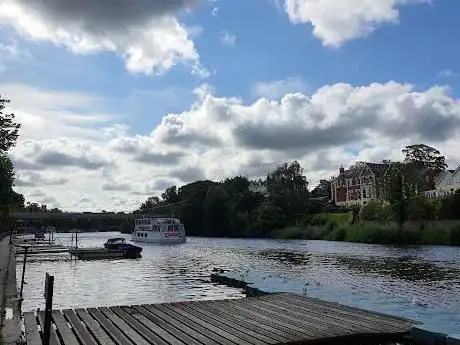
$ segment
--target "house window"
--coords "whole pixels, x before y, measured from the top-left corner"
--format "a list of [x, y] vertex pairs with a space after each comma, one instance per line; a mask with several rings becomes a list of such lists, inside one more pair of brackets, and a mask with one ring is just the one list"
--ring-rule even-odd
[[364, 188], [362, 191], [362, 197], [363, 199], [367, 198], [366, 191]]

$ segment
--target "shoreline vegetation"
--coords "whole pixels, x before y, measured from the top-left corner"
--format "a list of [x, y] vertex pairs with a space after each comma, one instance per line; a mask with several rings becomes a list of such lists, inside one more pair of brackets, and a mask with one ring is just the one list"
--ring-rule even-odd
[[444, 221], [408, 221], [401, 227], [394, 221], [385, 222], [369, 221], [362, 221], [352, 224], [348, 218], [352, 218], [352, 215], [347, 213], [337, 214], [319, 214], [310, 224], [302, 225], [303, 224], [293, 225], [272, 231], [268, 236], [269, 238], [289, 240], [316, 240], [339, 241], [357, 243], [392, 245], [435, 245], [460, 246], [460, 220]]

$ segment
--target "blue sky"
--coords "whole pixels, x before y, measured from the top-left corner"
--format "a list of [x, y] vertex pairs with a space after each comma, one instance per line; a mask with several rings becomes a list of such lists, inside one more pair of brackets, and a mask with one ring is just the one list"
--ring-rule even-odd
[[[297, 145], [284, 152], [276, 145], [257, 143], [252, 138], [266, 135], [245, 131], [251, 138], [241, 137], [236, 131], [237, 127], [247, 129], [251, 121], [265, 128], [264, 114], [256, 113], [252, 121], [245, 111], [261, 111], [255, 105], [261, 97], [279, 101], [293, 92], [300, 92], [304, 98], [288, 104], [292, 114], [297, 114], [293, 106], [303, 103], [299, 115], [309, 117], [304, 134], [313, 138], [308, 127], [316, 113], [333, 118], [344, 98], [348, 99], [347, 107], [355, 107], [357, 100], [350, 100], [355, 93], [362, 92], [360, 98], [387, 111], [385, 105], [411, 96], [415, 109], [407, 109], [406, 123], [411, 123], [409, 139], [418, 140], [427, 135], [410, 114], [412, 110], [425, 113], [416, 92], [422, 93], [436, 110], [436, 104], [450, 102], [448, 111], [439, 111], [439, 121], [446, 121], [444, 114], [449, 113], [450, 126], [458, 120], [456, 105], [459, 97], [460, 47], [456, 42], [460, 32], [460, 23], [456, 20], [460, 11], [460, 2], [451, 0], [415, 1], [408, 5], [399, 5], [400, 1], [384, 1], [379, 5], [370, 1], [344, 0], [340, 9], [317, 6], [309, 0], [269, 0], [200, 2], [189, 11], [183, 11], [191, 1], [183, 0], [178, 8], [150, 10], [151, 22], [140, 18], [123, 18], [123, 25], [137, 33], [130, 36], [111, 25], [112, 18], [101, 18], [100, 25], [93, 31], [77, 23], [84, 23], [91, 9], [82, 10], [78, 19], [63, 7], [30, 9], [25, 0], [6, 0], [0, 20], [0, 88], [0, 92], [11, 99], [26, 122], [35, 115], [34, 121], [54, 121], [61, 134], [39, 136], [27, 122], [22, 140], [35, 142], [39, 145], [51, 145], [55, 140], [68, 139], [66, 145], [87, 142], [108, 150], [121, 141], [150, 140], [166, 155], [172, 128], [167, 114], [173, 113], [180, 117], [182, 139], [201, 125], [192, 121], [210, 121], [207, 107], [221, 100], [232, 118], [232, 133], [220, 133], [235, 152], [245, 152], [246, 156], [239, 164], [243, 166], [291, 157], [309, 162], [316, 161], [300, 155]], [[351, 138], [325, 145], [309, 141], [306, 151], [327, 149], [329, 166], [321, 164], [312, 169], [313, 180], [323, 174], [332, 172], [338, 164], [348, 163], [354, 159], [397, 155], [404, 140], [389, 149], [384, 141], [389, 135], [376, 131], [380, 141], [368, 142], [376, 130], [376, 121], [367, 120], [374, 125], [362, 130], [370, 136]], [[178, 149], [196, 149], [186, 155], [190, 158], [173, 169], [199, 169], [207, 178], [235, 172], [196, 161], [196, 153], [216, 152], [216, 157], [222, 156], [214, 146], [210, 150], [195, 140]], [[73, 130], [66, 133], [69, 114], [79, 119], [82, 115], [87, 122], [80, 124], [100, 132], [116, 125], [118, 135], [96, 143], [85, 134], [79, 139]], [[171, 50], [183, 54], [174, 58], [173, 66], [163, 68], [134, 61], [129, 67], [129, 59], [121, 55], [136, 49], [142, 58], [153, 57], [162, 64]], [[433, 135], [426, 139], [445, 149], [452, 165], [460, 158], [451, 155], [458, 132], [447, 132], [446, 137]], [[284, 127], [276, 128], [275, 121], [291, 115], [273, 113], [267, 123], [274, 126], [268, 133], [282, 132]], [[152, 48], [149, 39], [137, 42], [136, 38], [152, 28], [153, 38], [162, 44]], [[114, 184], [118, 173], [108, 173], [108, 168], [99, 172], [98, 177]], [[311, 100], [323, 97], [320, 91], [327, 84], [327, 104], [310, 104]], [[69, 94], [69, 101], [54, 105], [52, 96], [56, 93]], [[40, 104], [35, 107], [26, 98], [32, 87]], [[193, 66], [209, 71], [209, 77], [197, 75]], [[188, 33], [185, 38], [173, 30], [175, 23]], [[451, 90], [431, 91], [436, 84], [449, 86]], [[54, 174], [59, 177], [65, 167], [56, 163]], [[370, 87], [374, 83], [385, 85], [392, 80], [396, 83], [380, 88]], [[95, 121], [96, 114], [107, 115], [105, 122]], [[75, 185], [76, 193], [91, 194], [89, 190], [80, 191], [81, 185]], [[231, 42], [222, 42], [223, 33], [235, 39]], [[155, 176], [147, 166], [143, 166], [146, 175]], [[351, 34], [346, 34], [352, 25], [359, 25]], [[424, 121], [438, 123], [428, 114]], [[17, 156], [26, 155], [19, 144]], [[196, 89], [202, 90], [206, 96], [200, 98]], [[140, 6], [141, 1], [133, 1], [133, 6]], [[377, 88], [379, 95], [369, 97]], [[138, 150], [150, 146], [144, 142]], [[343, 162], [336, 162], [343, 152]], [[413, 86], [403, 90], [404, 83]], [[353, 114], [360, 114], [363, 110], [359, 108]], [[214, 113], [223, 110], [221, 104]], [[48, 106], [54, 111], [51, 117]], [[46, 195], [49, 200], [57, 197]], [[316, 112], [309, 113], [311, 106]], [[43, 104], [47, 98], [49, 106]]]

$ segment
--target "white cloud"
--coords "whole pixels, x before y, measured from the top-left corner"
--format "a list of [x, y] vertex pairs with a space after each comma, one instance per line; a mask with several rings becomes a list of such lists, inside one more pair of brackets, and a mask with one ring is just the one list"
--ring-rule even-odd
[[[208, 84], [196, 90], [196, 100], [189, 109], [181, 113], [165, 115], [159, 124], [147, 135], [131, 135], [124, 125], [115, 126], [110, 115], [103, 115], [103, 100], [83, 94], [58, 92], [33, 88], [34, 97], [29, 97], [31, 87], [0, 85], [0, 89], [9, 88], [15, 112], [22, 115], [24, 130], [13, 154], [21, 185], [16, 188], [27, 196], [29, 201], [51, 200], [50, 207], [60, 206], [64, 209], [85, 210], [92, 208], [110, 210], [133, 210], [149, 195], [159, 195], [167, 186], [206, 178], [219, 180], [236, 174], [263, 176], [278, 163], [294, 159], [300, 160], [310, 181], [314, 182], [335, 173], [340, 164], [348, 164], [356, 160], [368, 160], [379, 161], [386, 158], [398, 159], [402, 146], [420, 142], [437, 147], [453, 162], [460, 160], [457, 149], [460, 145], [460, 101], [451, 97], [447, 87], [435, 87], [416, 92], [411, 84], [389, 83], [357, 86], [341, 83], [324, 86], [308, 96], [302, 93], [288, 94], [276, 101], [262, 98], [249, 105], [237, 98], [216, 97]], [[50, 111], [46, 98], [60, 100]], [[44, 120], [38, 137], [31, 128]], [[80, 107], [78, 111], [71, 106], [79, 99]], [[91, 108], [99, 121], [91, 121]], [[349, 149], [350, 145], [357, 150], [353, 154]], [[33, 196], [38, 187], [41, 195]], [[56, 116], [60, 109], [64, 116]], [[68, 118], [79, 120], [72, 123]]]
[[446, 69], [439, 72], [438, 71], [437, 77], [444, 78], [451, 78], [457, 76], [457, 73], [449, 69]]
[[224, 30], [224, 31], [221, 32], [220, 40], [224, 45], [231, 46], [235, 45], [236, 37], [236, 36], [229, 31]]
[[203, 77], [207, 76], [207, 71], [199, 64], [199, 56], [186, 28], [173, 16], [195, 4], [196, 0], [178, 0], [170, 2], [161, 2], [138, 0], [131, 1], [130, 6], [126, 6], [124, 1], [99, 1], [95, 6], [93, 1], [82, 1], [76, 9], [73, 1], [64, 0], [57, 2], [41, 1], [31, 5], [28, 0], [1, 0], [0, 5], [0, 23], [11, 27], [24, 37], [36, 41], [47, 41], [59, 46], [63, 46], [78, 54], [91, 54], [106, 51], [115, 52], [125, 60], [126, 68], [133, 73], [143, 73], [148, 74], [163, 73], [179, 63], [189, 65], [194, 73]]
[[296, 77], [292, 77], [282, 80], [278, 80], [267, 82], [260, 82], [255, 84], [252, 91], [255, 97], [263, 97], [274, 100], [279, 99], [286, 95], [286, 94], [299, 92], [300, 93], [308, 93], [308, 86], [304, 80], [300, 78]]
[[343, 44], [344, 42], [369, 35], [380, 26], [388, 23], [393, 24], [398, 22], [399, 18], [399, 12], [398, 8], [403, 5], [423, 3], [431, 2], [428, 0], [284, 0], [284, 8], [290, 19], [294, 23], [310, 23], [313, 27], [313, 34], [322, 41], [324, 45], [337, 47]]

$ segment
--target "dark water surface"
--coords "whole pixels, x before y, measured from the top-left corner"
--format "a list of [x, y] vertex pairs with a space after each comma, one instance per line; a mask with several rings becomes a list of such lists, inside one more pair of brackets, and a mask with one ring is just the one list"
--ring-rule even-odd
[[[271, 291], [291, 291], [372, 310], [404, 316], [424, 322], [426, 328], [452, 334], [460, 334], [460, 248], [435, 246], [399, 247], [320, 241], [295, 241], [189, 238], [186, 244], [173, 246], [143, 245], [143, 258], [136, 260], [70, 261], [67, 255], [56, 255], [52, 261], [33, 256], [27, 266], [23, 311], [44, 307], [43, 292], [45, 271], [55, 276], [54, 308], [65, 308], [153, 303], [187, 300], [233, 298], [243, 297], [240, 290], [212, 284], [209, 278], [211, 271], [215, 267], [231, 270], [233, 275], [252, 282], [260, 288]], [[121, 236], [116, 233], [85, 233], [80, 236], [82, 246], [101, 246], [108, 238]], [[69, 234], [59, 234], [63, 244], [70, 243]], [[19, 281], [22, 267], [18, 257], [17, 273]]]

